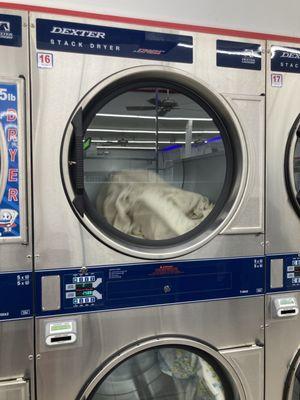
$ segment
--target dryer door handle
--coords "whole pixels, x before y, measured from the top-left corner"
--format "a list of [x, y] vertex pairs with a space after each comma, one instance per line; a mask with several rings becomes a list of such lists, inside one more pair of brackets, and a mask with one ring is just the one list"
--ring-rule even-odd
[[84, 213], [84, 203], [83, 199], [84, 189], [84, 176], [83, 153], [83, 138], [84, 134], [83, 127], [83, 115], [82, 108], [79, 108], [72, 120], [72, 125], [74, 129], [75, 145], [75, 166], [74, 164], [75, 172], [75, 177], [74, 181], [75, 187], [75, 198], [73, 202], [82, 217]]

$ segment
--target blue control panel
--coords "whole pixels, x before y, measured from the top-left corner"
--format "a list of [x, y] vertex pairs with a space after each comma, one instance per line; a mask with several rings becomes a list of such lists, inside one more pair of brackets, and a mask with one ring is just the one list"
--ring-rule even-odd
[[[265, 270], [263, 256], [253, 258], [244, 258], [175, 262], [169, 262], [91, 267], [83, 271], [79, 269], [68, 269], [36, 272], [37, 296], [37, 303], [36, 312], [38, 316], [79, 312], [101, 311], [134, 307], [152, 306], [167, 304], [238, 297], [244, 297], [264, 294], [264, 280]], [[60, 310], [50, 310], [44, 311], [42, 305], [42, 280], [53, 275], [59, 280], [60, 286], [61, 306]]]
[[94, 271], [83, 275], [79, 273], [67, 274], [63, 276], [63, 284], [64, 298], [63, 303], [65, 309], [74, 309], [91, 306], [97, 303], [98, 305], [102, 303], [103, 297], [103, 280], [104, 276], [103, 272], [98, 271]]
[[267, 292], [275, 292], [296, 290], [300, 290], [300, 254], [279, 254], [275, 255], [268, 255], [266, 258], [267, 271], [266, 288]]

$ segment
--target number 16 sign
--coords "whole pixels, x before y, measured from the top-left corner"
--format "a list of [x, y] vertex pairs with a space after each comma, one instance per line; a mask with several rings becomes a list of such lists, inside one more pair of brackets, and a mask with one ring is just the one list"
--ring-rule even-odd
[[38, 52], [37, 55], [37, 60], [38, 68], [52, 68], [53, 66], [53, 55], [52, 53]]

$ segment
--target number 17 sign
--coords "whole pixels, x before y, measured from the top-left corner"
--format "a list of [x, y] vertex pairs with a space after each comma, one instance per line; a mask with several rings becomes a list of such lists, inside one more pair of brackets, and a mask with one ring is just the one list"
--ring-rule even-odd
[[283, 87], [283, 75], [281, 74], [271, 74], [271, 83], [272, 87], [281, 87], [279, 88]]
[[38, 68], [52, 68], [53, 66], [53, 55], [52, 53], [38, 52], [37, 55], [37, 60]]

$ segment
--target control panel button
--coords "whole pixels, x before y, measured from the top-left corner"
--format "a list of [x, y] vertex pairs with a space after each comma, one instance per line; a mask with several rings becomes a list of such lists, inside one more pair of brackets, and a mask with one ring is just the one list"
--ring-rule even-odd
[[97, 278], [97, 280], [92, 284], [93, 288], [97, 288], [102, 282], [102, 278]]
[[294, 278], [295, 275], [294, 272], [290, 272], [288, 273], [287, 274], [287, 278], [289, 279]]
[[289, 266], [287, 266], [287, 271], [290, 272], [294, 272], [295, 268], [295, 266], [293, 265]]
[[69, 290], [75, 290], [76, 289], [76, 285], [74, 284], [66, 284], [66, 288], [67, 292]]
[[66, 295], [66, 299], [71, 299], [76, 297], [76, 293], [74, 292], [67, 292]]
[[102, 294], [95, 290], [93, 292], [93, 296], [95, 296], [98, 300], [102, 300]]

